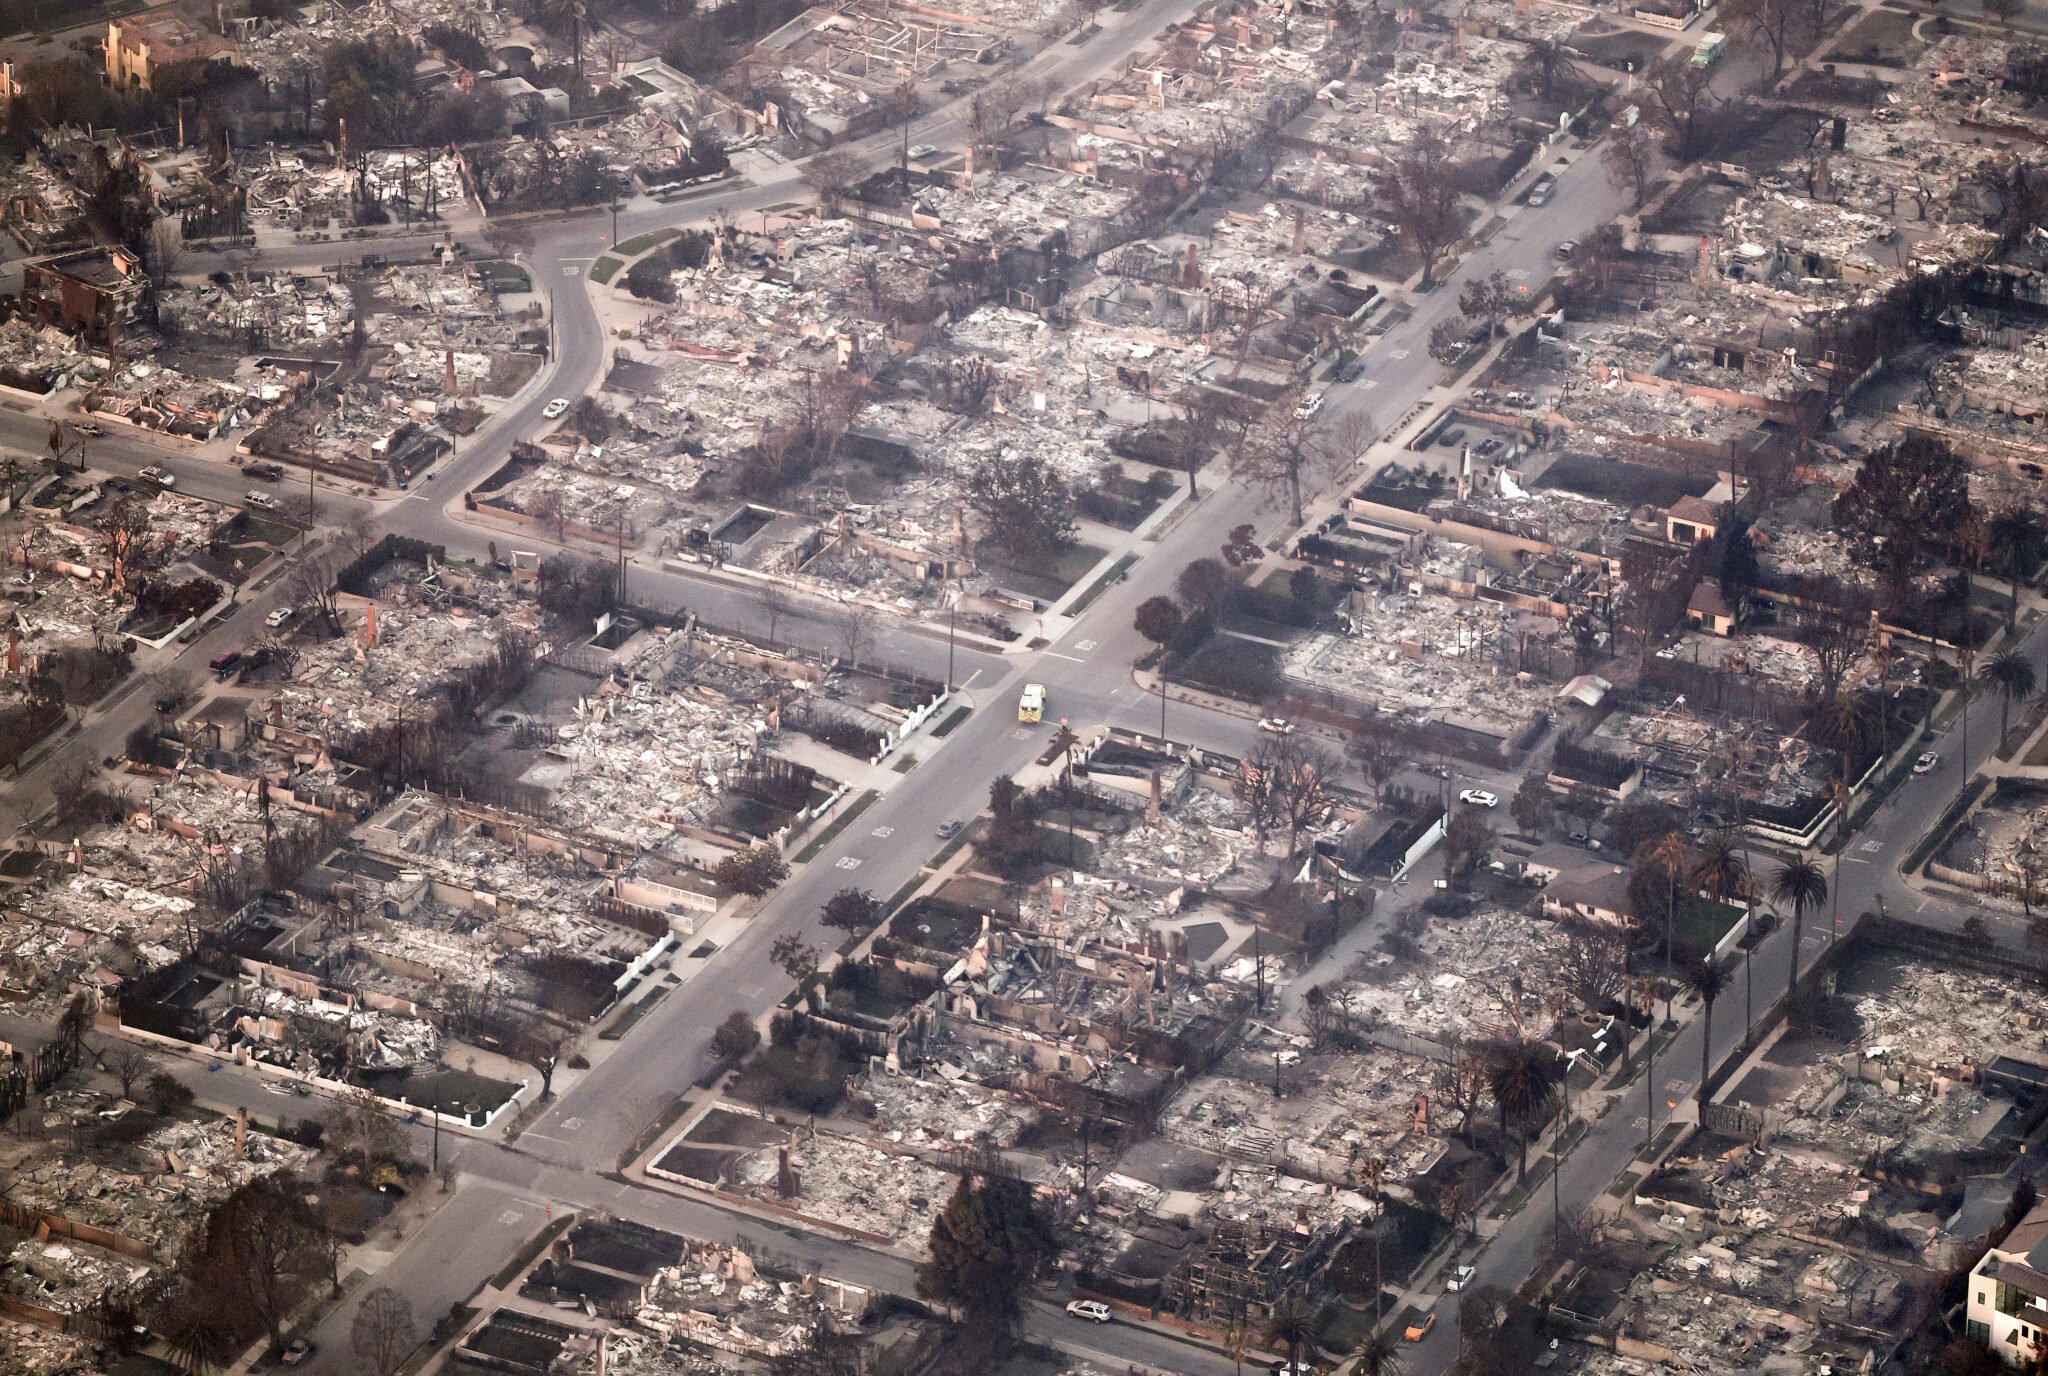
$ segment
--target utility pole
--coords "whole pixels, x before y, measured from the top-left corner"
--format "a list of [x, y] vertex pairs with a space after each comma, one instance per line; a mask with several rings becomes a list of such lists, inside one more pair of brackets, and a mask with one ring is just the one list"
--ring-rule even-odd
[[1263, 1013], [1265, 1002], [1265, 984], [1263, 974], [1263, 958], [1261, 942], [1262, 929], [1255, 921], [1253, 936], [1258, 1009]]
[[1167, 740], [1166, 730], [1167, 678], [1166, 661], [1162, 650], [1159, 673], [1160, 713], [1160, 734], [1162, 750], [1166, 750]]
[[[1647, 1156], [1654, 1137], [1654, 1037], [1656, 1028], [1653, 1016], [1645, 1032], [1645, 1084], [1646, 1102], [1645, 1153]], [[1650, 1007], [1650, 991], [1645, 989], [1645, 1007]]]
[[955, 675], [955, 626], [959, 593], [958, 589], [954, 589], [948, 603], [948, 656], [945, 690], [949, 695], [953, 690]]

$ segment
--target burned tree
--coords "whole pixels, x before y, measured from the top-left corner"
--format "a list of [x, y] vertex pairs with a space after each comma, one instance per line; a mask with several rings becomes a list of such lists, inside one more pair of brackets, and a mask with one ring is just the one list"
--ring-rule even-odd
[[1440, 129], [1425, 126], [1406, 148], [1387, 161], [1383, 192], [1390, 217], [1421, 261], [1423, 287], [1434, 284], [1436, 266], [1462, 233], [1463, 219], [1460, 203], [1463, 181], [1452, 144]]

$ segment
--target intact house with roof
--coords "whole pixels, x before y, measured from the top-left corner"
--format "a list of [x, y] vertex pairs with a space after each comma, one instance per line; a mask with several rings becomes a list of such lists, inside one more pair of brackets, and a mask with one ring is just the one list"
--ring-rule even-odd
[[1989, 1249], [1971, 1274], [1966, 1316], [1968, 1334], [1985, 1342], [2008, 1365], [2019, 1366], [2035, 1361], [2048, 1345], [2048, 1201], [2036, 1205], [2011, 1231], [2002, 1243]]
[[172, 5], [109, 21], [105, 52], [107, 81], [118, 90], [150, 90], [156, 76], [166, 68], [185, 63], [232, 60], [231, 48]]
[[1625, 927], [1630, 909], [1627, 869], [1612, 861], [1563, 844], [1553, 843], [1537, 848], [1524, 864], [1529, 877], [1543, 883], [1541, 899], [1544, 912], [1551, 917], [1575, 917]]
[[35, 321], [102, 343], [141, 320], [148, 304], [150, 285], [139, 258], [123, 249], [94, 247], [33, 260], [23, 265], [22, 307]]

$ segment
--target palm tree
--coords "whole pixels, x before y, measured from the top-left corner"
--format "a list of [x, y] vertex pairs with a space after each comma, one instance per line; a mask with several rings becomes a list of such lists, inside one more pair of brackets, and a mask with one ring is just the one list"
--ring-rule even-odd
[[1266, 1337], [1269, 1342], [1284, 1344], [1287, 1348], [1290, 1368], [1299, 1368], [1301, 1347], [1312, 1338], [1314, 1333], [1314, 1315], [1296, 1300], [1289, 1299], [1275, 1309], [1266, 1329]]
[[1696, 1098], [1703, 1110], [1711, 1062], [1710, 1055], [1712, 1028], [1712, 1013], [1715, 1002], [1733, 981], [1726, 969], [1706, 959], [1694, 964], [1687, 974], [1685, 982], [1687, 989], [1701, 1000], [1703, 1010], [1702, 1071]]
[[1364, 1157], [1359, 1164], [1359, 1170], [1374, 1202], [1375, 1216], [1373, 1233], [1374, 1249], [1374, 1304], [1375, 1326], [1382, 1320], [1382, 1243], [1384, 1228], [1383, 1188], [1389, 1163], [1385, 1156], [1376, 1153]]
[[2001, 695], [2001, 743], [2008, 730], [2010, 706], [2016, 701], [2025, 701], [2034, 695], [2038, 687], [2038, 679], [2034, 667], [2015, 647], [2007, 646], [1982, 664], [1977, 672], [1977, 681]]
[[2009, 581], [2011, 593], [2006, 620], [2008, 632], [2015, 627], [2021, 583], [2048, 555], [2048, 528], [2037, 511], [2024, 507], [2010, 507], [1997, 512], [1988, 524], [1987, 541], [1995, 566]]
[[1360, 1376], [1397, 1376], [1401, 1368], [1401, 1350], [1394, 1336], [1389, 1332], [1376, 1329], [1365, 1337], [1354, 1351], [1356, 1359], [1355, 1372]]
[[1817, 705], [1811, 720], [1812, 733], [1820, 744], [1846, 757], [1854, 755], [1878, 735], [1883, 712], [1881, 701], [1869, 692], [1842, 692]]
[[1691, 873], [1691, 883], [1709, 893], [1717, 904], [1725, 904], [1730, 894], [1742, 892], [1748, 880], [1747, 865], [1725, 834], [1717, 831], [1704, 842], [1694, 860]]
[[1782, 864], [1772, 873], [1771, 888], [1773, 897], [1792, 906], [1794, 914], [1794, 927], [1787, 995], [1788, 1010], [1796, 987], [1800, 943], [1803, 937], [1803, 919], [1806, 912], [1825, 901], [1829, 892], [1828, 882], [1819, 865], [1809, 857], [1801, 855]]
[[[1499, 1109], [1503, 1134], [1512, 1118], [1520, 1129], [1524, 1129], [1550, 1104], [1560, 1079], [1557, 1059], [1539, 1044], [1525, 1039], [1500, 1042], [1493, 1050], [1488, 1073], [1488, 1088]], [[1518, 1180], [1526, 1178], [1527, 1132], [1517, 1131], [1519, 1159]]]
[[[1673, 962], [1673, 950], [1675, 934], [1676, 891], [1680, 878], [1687, 873], [1689, 865], [1689, 851], [1684, 837], [1678, 831], [1671, 831], [1648, 848], [1648, 861], [1664, 866], [1668, 874], [1669, 891], [1667, 900], [1664, 960], [1668, 971]], [[1670, 995], [1667, 991], [1667, 1023], [1671, 1016]]]
[[1726, 830], [1717, 830], [1703, 844], [1693, 868], [1691, 882], [1709, 893], [1718, 905], [1725, 905], [1731, 894], [1744, 894], [1746, 921], [1748, 913], [1747, 899], [1752, 890], [1751, 877], [1748, 862], [1732, 843]]

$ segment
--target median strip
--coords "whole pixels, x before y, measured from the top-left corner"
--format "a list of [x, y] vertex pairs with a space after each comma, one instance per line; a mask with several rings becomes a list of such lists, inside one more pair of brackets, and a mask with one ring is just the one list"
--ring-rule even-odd
[[806, 863], [813, 859], [857, 817], [880, 796], [876, 790], [866, 790], [794, 857], [794, 862], [799, 864]]

